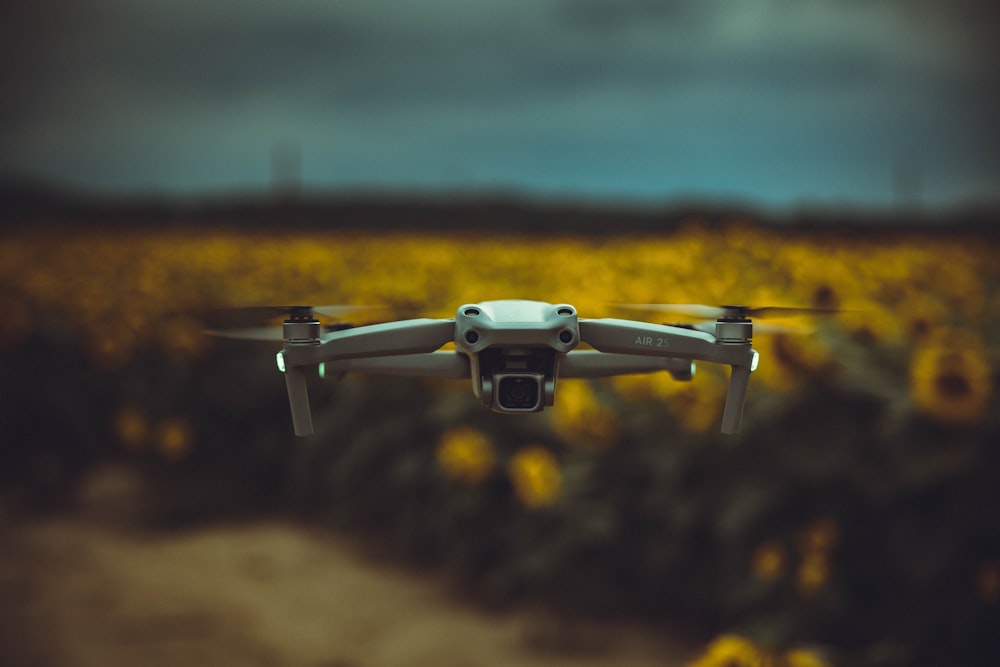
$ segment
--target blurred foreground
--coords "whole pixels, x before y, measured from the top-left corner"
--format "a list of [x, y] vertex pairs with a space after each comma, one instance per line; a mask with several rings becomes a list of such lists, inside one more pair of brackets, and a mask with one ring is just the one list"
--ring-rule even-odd
[[23, 666], [218, 665], [304, 667], [396, 667], [432, 665], [524, 666], [576, 666], [612, 664], [667, 667], [683, 664], [682, 657], [692, 651], [650, 624], [597, 623], [562, 616], [541, 609], [491, 610], [460, 601], [434, 576], [399, 569], [379, 556], [329, 534], [278, 520], [225, 524], [175, 532], [148, 532], [133, 523], [144, 492], [135, 472], [123, 467], [104, 467], [87, 476], [76, 512], [38, 520], [14, 523], [0, 520], [0, 664]]

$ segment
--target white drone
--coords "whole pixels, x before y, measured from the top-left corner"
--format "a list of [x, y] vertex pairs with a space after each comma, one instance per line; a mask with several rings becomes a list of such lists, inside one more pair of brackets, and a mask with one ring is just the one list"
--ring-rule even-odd
[[[336, 316], [354, 307], [265, 307], [286, 314], [282, 329], [283, 348], [277, 354], [277, 366], [285, 376], [295, 434], [302, 437], [314, 433], [306, 380], [306, 369], [322, 369], [328, 374], [362, 373], [431, 378], [471, 378], [473, 391], [485, 407], [500, 413], [534, 413], [554, 404], [558, 378], [592, 378], [666, 371], [677, 381], [691, 381], [697, 360], [729, 365], [731, 372], [720, 432], [733, 435], [739, 432], [750, 374], [756, 369], [759, 355], [752, 347], [752, 316], [817, 311], [813, 309], [768, 307], [632, 304], [630, 308], [685, 313], [716, 322], [705, 325], [670, 325], [612, 318], [580, 319], [574, 306], [527, 300], [496, 300], [459, 306], [453, 319], [418, 318], [325, 331], [316, 315]], [[275, 340], [274, 330], [249, 329], [211, 332], [233, 338]], [[441, 350], [453, 341], [456, 350]], [[576, 349], [583, 343], [593, 349]]]

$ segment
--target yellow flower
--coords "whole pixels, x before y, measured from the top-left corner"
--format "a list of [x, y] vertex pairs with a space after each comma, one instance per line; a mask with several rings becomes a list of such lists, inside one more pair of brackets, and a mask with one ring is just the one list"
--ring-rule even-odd
[[623, 398], [630, 401], [640, 401], [651, 400], [655, 398], [665, 398], [675, 391], [677, 383], [667, 372], [658, 372], [656, 373], [614, 376], [609, 381], [616, 393]]
[[598, 400], [588, 382], [579, 380], [563, 380], [558, 383], [556, 404], [553, 413], [553, 427], [572, 441], [579, 439], [598, 445], [606, 445], [611, 443], [617, 435], [618, 429], [617, 417], [613, 410]]
[[828, 664], [822, 660], [814, 653], [805, 649], [793, 649], [786, 652], [784, 656], [784, 664], [788, 667], [828, 667]]
[[174, 358], [181, 361], [197, 357], [205, 348], [208, 339], [202, 331], [203, 327], [192, 319], [174, 318], [163, 323], [157, 331], [164, 350]]
[[759, 646], [749, 639], [733, 634], [724, 634], [715, 639], [707, 646], [705, 651], [693, 661], [688, 663], [687, 667], [830, 667], [810, 650], [795, 648], [782, 652], [771, 652]]
[[172, 418], [161, 422], [156, 430], [155, 443], [158, 452], [165, 458], [173, 462], [178, 462], [188, 457], [193, 449], [194, 445], [194, 431], [188, 422], [181, 418]]
[[731, 634], [724, 634], [710, 642], [705, 651], [693, 661], [688, 663], [687, 667], [762, 667], [764, 656], [760, 648], [750, 640], [740, 636]]
[[671, 380], [670, 385], [660, 385], [660, 387], [669, 387], [666, 403], [671, 412], [678, 420], [684, 430], [694, 433], [703, 433], [717, 428], [724, 404], [727, 386], [725, 379], [706, 368], [706, 372], [700, 372], [694, 380], [684, 382]]
[[796, 587], [802, 597], [807, 598], [813, 597], [821, 591], [829, 579], [830, 571], [829, 559], [826, 553], [809, 553], [802, 560], [796, 574]]
[[919, 295], [911, 295], [909, 299], [901, 305], [899, 309], [902, 314], [904, 331], [911, 342], [921, 342], [934, 332], [943, 322], [947, 322], [950, 316], [942, 301], [924, 293]]
[[985, 603], [991, 605], [997, 604], [1000, 600], [1000, 560], [990, 560], [981, 564], [976, 574], [976, 585], [978, 594], [981, 600]]
[[550, 451], [540, 446], [530, 446], [517, 451], [508, 464], [508, 473], [516, 495], [523, 504], [529, 507], [540, 507], [552, 504], [558, 497], [562, 484], [562, 476], [558, 462]]
[[852, 303], [852, 306], [837, 316], [841, 325], [851, 336], [854, 340], [864, 345], [873, 346], [894, 342], [900, 339], [902, 331], [906, 324], [894, 310], [871, 302]]
[[122, 444], [130, 451], [136, 451], [142, 448], [148, 435], [148, 423], [143, 413], [133, 406], [126, 406], [119, 410], [115, 416], [113, 426], [115, 433]]
[[938, 332], [931, 337], [926, 344], [916, 350], [911, 361], [910, 372], [911, 396], [916, 407], [935, 420], [949, 424], [960, 424], [973, 422], [984, 412], [992, 393], [989, 362], [984, 345], [975, 335], [967, 332], [949, 330]]
[[839, 526], [833, 518], [826, 517], [818, 519], [807, 525], [799, 532], [798, 541], [800, 551], [805, 554], [828, 554], [837, 546], [840, 536]]
[[438, 444], [436, 451], [437, 462], [448, 475], [461, 482], [468, 484], [477, 484], [488, 476], [493, 468], [495, 460], [493, 444], [485, 434], [467, 427], [457, 427], [445, 433]]
[[756, 578], [766, 582], [771, 582], [781, 576], [785, 570], [787, 561], [787, 554], [783, 545], [773, 539], [762, 543], [754, 550], [751, 560], [751, 571]]

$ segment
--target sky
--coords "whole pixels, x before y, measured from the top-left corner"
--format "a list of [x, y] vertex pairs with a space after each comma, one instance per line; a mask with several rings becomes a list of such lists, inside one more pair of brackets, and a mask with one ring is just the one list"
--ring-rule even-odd
[[284, 0], [37, 0], [3, 4], [0, 15], [0, 174], [21, 174], [106, 192], [202, 193], [300, 184], [302, 188], [430, 191], [504, 190], [543, 196], [659, 201], [681, 198], [746, 201], [766, 205], [837, 204], [938, 206], [1000, 199], [1000, 43], [995, 37], [1000, 15], [994, 0], [530, 0]]

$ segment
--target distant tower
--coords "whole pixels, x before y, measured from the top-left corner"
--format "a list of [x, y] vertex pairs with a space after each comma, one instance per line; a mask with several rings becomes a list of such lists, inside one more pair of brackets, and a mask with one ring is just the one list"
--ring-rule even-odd
[[271, 188], [274, 195], [285, 197], [294, 197], [300, 195], [302, 184], [302, 153], [300, 144], [296, 142], [277, 142], [272, 145], [270, 158], [271, 172]]

